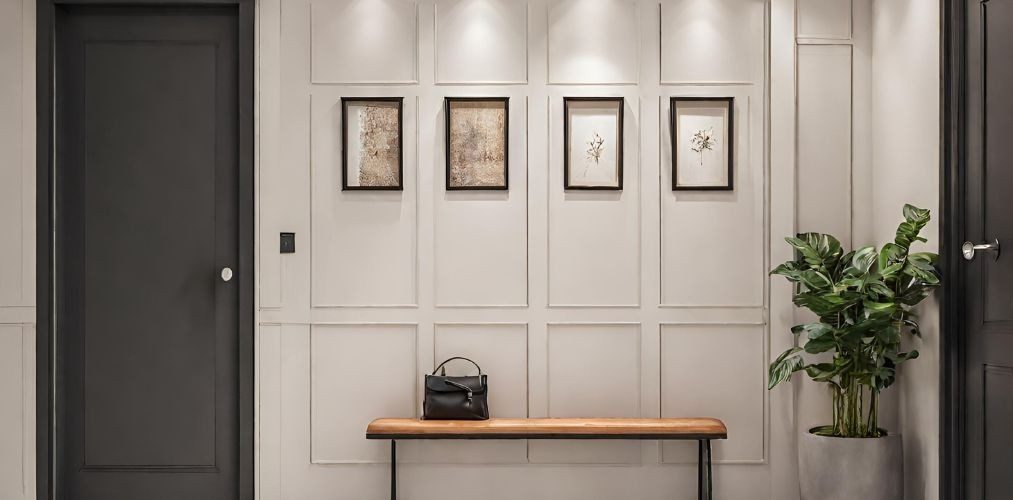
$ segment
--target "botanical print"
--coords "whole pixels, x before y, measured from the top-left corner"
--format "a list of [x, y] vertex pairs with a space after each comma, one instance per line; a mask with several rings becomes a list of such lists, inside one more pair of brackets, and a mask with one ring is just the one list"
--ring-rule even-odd
[[727, 98], [700, 99], [672, 98], [673, 127], [672, 136], [673, 156], [673, 189], [730, 190], [732, 186], [731, 171], [731, 152], [732, 101]]
[[399, 173], [400, 167], [399, 110], [392, 106], [363, 106], [358, 111], [360, 126], [358, 139], [360, 144], [358, 162], [358, 186], [396, 186], [400, 184]]
[[596, 130], [591, 139], [587, 142], [589, 146], [587, 153], [587, 158], [597, 164], [599, 163], [604, 152], [604, 140]]
[[711, 151], [714, 149], [716, 142], [714, 135], [713, 127], [708, 127], [710, 128], [697, 130], [690, 139], [691, 145], [691, 150], [699, 154], [700, 166], [703, 166], [704, 156], [704, 151]]
[[621, 144], [622, 138], [621, 123], [622, 101], [618, 99], [614, 100], [582, 100], [578, 98], [569, 98], [566, 102], [566, 122], [567, 134], [565, 146], [567, 150], [565, 170], [566, 170], [565, 189], [621, 189]]
[[450, 101], [449, 117], [448, 188], [458, 188], [506, 188], [507, 150], [506, 138], [507, 134], [507, 113], [505, 101]]
[[401, 98], [342, 98], [342, 190], [366, 189], [371, 190], [402, 190], [401, 114], [402, 104]]

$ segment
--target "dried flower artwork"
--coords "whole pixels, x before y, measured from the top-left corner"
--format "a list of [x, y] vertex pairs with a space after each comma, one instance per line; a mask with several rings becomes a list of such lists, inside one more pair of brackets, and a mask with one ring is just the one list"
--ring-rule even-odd
[[622, 140], [623, 123], [622, 119], [624, 100], [620, 97], [565, 97], [564, 102], [564, 189], [622, 190]]
[[400, 182], [399, 173], [400, 167], [399, 110], [391, 106], [364, 106], [358, 111], [360, 124], [359, 137], [360, 145], [358, 163], [358, 186], [397, 186]]
[[701, 167], [703, 164], [705, 151], [712, 151], [716, 145], [716, 140], [714, 137], [713, 127], [708, 127], [710, 128], [697, 130], [692, 136], [690, 140], [691, 146], [691, 150], [699, 155], [699, 160]]
[[447, 111], [448, 115], [447, 132], [448, 136], [447, 189], [505, 189], [507, 185], [507, 105], [505, 99], [472, 100], [449, 98]]
[[734, 97], [677, 97], [670, 98], [671, 116], [670, 128], [672, 151], [672, 190], [677, 191], [691, 191], [695, 190], [712, 191], [734, 191]]
[[587, 153], [587, 160], [595, 162], [593, 163], [598, 164], [604, 152], [604, 140], [596, 130], [591, 139], [587, 142], [589, 146]]

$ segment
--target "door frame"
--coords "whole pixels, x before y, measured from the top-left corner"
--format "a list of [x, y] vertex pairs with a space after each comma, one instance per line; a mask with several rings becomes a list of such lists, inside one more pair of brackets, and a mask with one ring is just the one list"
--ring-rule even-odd
[[965, 265], [959, 250], [964, 238], [966, 172], [962, 166], [966, 151], [966, 25], [967, 0], [940, 0], [940, 193], [940, 267], [947, 284], [941, 289], [940, 310], [940, 441], [939, 452], [940, 468], [939, 487], [941, 500], [960, 500], [964, 498], [965, 475], [964, 466], [965, 442], [965, 398], [964, 375], [966, 346], [964, 336], [965, 329], [964, 276]]
[[237, 8], [238, 36], [239, 192], [239, 256], [237, 266], [239, 294], [238, 342], [239, 356], [239, 500], [254, 500], [254, 314], [254, 74], [255, 0], [38, 0], [36, 10], [36, 267], [37, 334], [36, 343], [36, 499], [55, 500], [54, 434], [53, 405], [55, 396], [52, 373], [54, 363], [53, 322], [54, 210], [53, 160], [54, 146], [53, 109], [54, 95], [53, 81], [55, 14], [57, 7], [69, 5], [140, 6], [233, 6]]

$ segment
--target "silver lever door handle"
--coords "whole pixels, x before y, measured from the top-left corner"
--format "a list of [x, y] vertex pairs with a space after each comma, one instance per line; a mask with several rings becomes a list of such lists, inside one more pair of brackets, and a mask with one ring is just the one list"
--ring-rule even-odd
[[220, 273], [220, 276], [223, 282], [228, 282], [232, 279], [234, 274], [232, 269], [229, 267], [223, 267]]
[[969, 241], [962, 244], [962, 253], [964, 258], [969, 261], [973, 260], [977, 251], [989, 251], [993, 252], [994, 261], [998, 259], [1000, 255], [1000, 244], [998, 239], [994, 239], [993, 243], [975, 244]]

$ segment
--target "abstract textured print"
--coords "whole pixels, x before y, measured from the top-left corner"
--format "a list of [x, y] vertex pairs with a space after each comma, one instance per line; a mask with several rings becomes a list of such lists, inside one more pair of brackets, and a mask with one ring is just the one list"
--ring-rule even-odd
[[396, 107], [386, 106], [364, 106], [359, 111], [359, 118], [361, 125], [359, 136], [361, 147], [359, 157], [358, 180], [360, 186], [397, 186], [399, 182], [400, 143], [399, 138], [399, 111]]
[[503, 102], [456, 102], [452, 104], [449, 129], [450, 163], [448, 184], [452, 187], [503, 187], [505, 183], [506, 161], [506, 112]]

